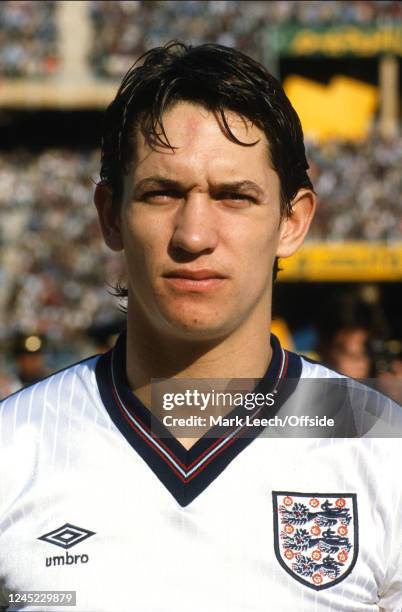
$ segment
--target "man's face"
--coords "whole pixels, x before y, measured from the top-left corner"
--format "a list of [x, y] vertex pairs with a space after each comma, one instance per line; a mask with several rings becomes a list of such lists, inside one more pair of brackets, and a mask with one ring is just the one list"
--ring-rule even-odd
[[356, 328], [352, 330], [346, 329], [340, 330], [335, 336], [330, 354], [331, 365], [341, 373], [354, 378], [366, 378], [370, 376], [371, 363], [367, 345], [368, 341], [368, 333], [363, 329]]
[[273, 265], [280, 238], [280, 187], [278, 175], [269, 165], [266, 139], [263, 132], [234, 113], [227, 114], [231, 129], [239, 140], [246, 143], [259, 142], [251, 147], [242, 146], [229, 140], [213, 114], [200, 106], [180, 102], [164, 115], [163, 122], [168, 139], [175, 149], [158, 148], [154, 150], [147, 145], [142, 135], [138, 135], [136, 165], [125, 180], [120, 226], [127, 268], [129, 295], [129, 314], [160, 332], [189, 339], [212, 339], [223, 337], [251, 319], [259, 319], [262, 325], [269, 325]]

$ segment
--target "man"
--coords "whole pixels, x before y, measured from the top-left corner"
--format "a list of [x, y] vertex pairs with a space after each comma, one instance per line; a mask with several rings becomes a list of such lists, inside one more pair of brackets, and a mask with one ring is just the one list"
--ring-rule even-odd
[[373, 348], [380, 339], [388, 336], [382, 312], [378, 303], [369, 303], [351, 289], [347, 293], [339, 293], [331, 297], [329, 301], [323, 304], [320, 314], [320, 319], [317, 323], [318, 333], [318, 342], [317, 349], [322, 363], [342, 374], [357, 379], [375, 378], [375, 356]]
[[[257, 63], [237, 51], [214, 45], [190, 48], [178, 43], [150, 51], [127, 75], [105, 118], [101, 179], [94, 195], [104, 238], [111, 250], [123, 250], [127, 269], [127, 329], [111, 352], [75, 365], [4, 401], [1, 411], [0, 573], [5, 599], [18, 590], [76, 591], [77, 611], [117, 612], [137, 610], [142, 612], [304, 610], [394, 610], [402, 605], [399, 457], [396, 440], [324, 437], [287, 439], [264, 425], [263, 418], [308, 409], [300, 379], [332, 378], [338, 375], [283, 350], [274, 336], [269, 340], [272, 287], [277, 258], [291, 256], [304, 240], [316, 202], [309, 178], [300, 123], [278, 82]], [[230, 381], [222, 387], [230, 391], [241, 379], [256, 405], [241, 404], [223, 412], [228, 424], [214, 413], [201, 424], [199, 436], [186, 426], [169, 429], [172, 404], [154, 401], [153, 385], [199, 380], [219, 379]], [[170, 394], [183, 415], [190, 404], [206, 414], [211, 401], [201, 405], [194, 389], [190, 394]], [[375, 397], [393, 423], [397, 411], [387, 399]], [[311, 413], [327, 416], [327, 404], [320, 401]], [[40, 604], [24, 603], [23, 610], [41, 610]]]

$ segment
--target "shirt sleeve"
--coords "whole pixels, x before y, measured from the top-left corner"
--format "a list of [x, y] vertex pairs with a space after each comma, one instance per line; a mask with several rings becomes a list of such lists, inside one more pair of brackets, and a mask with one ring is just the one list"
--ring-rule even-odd
[[389, 504], [391, 512], [389, 517], [390, 527], [389, 537], [391, 541], [389, 559], [383, 584], [379, 594], [379, 608], [384, 612], [402, 612], [402, 482], [401, 473], [402, 453], [399, 446], [400, 440], [393, 439], [387, 442], [395, 447], [394, 456], [394, 464], [391, 477], [394, 479], [394, 494]]

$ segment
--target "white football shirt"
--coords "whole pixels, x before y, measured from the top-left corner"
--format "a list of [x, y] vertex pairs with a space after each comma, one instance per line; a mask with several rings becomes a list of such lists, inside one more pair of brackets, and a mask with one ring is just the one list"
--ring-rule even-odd
[[[402, 610], [402, 456], [398, 438], [378, 437], [377, 420], [400, 432], [400, 407], [366, 387], [346, 399], [318, 391], [311, 407], [313, 393], [302, 387], [305, 380], [340, 379], [336, 373], [282, 349], [273, 336], [273, 357], [262, 384], [278, 393], [274, 409], [268, 416], [284, 417], [294, 412], [335, 416], [351, 414], [356, 432], [348, 437], [318, 436], [313, 428], [307, 436], [283, 434], [282, 428], [254, 427], [251, 437], [238, 428], [223, 428], [220, 436], [200, 438], [188, 452], [172, 435], [156, 439], [150, 428], [151, 414], [130, 391], [125, 374], [125, 353], [123, 336], [111, 352], [82, 361], [4, 400], [0, 406], [0, 609], [13, 610], [8, 604], [10, 594], [21, 591], [76, 591], [76, 607], [45, 608], [26, 602], [19, 610], [73, 610], [80, 612], [181, 612], [352, 611]], [[235, 414], [245, 417], [244, 407], [237, 408]], [[362, 397], [369, 398], [368, 408], [362, 405]]]

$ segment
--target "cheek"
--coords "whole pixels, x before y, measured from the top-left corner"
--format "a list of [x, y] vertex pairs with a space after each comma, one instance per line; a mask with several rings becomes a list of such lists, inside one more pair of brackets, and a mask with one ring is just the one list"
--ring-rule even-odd
[[247, 267], [249, 272], [253, 277], [257, 275], [265, 277], [271, 271], [275, 257], [278, 241], [278, 233], [272, 230], [270, 226], [261, 222], [249, 235], [241, 238], [241, 251], [239, 254], [242, 260]]
[[129, 264], [136, 266], [138, 274], [141, 270], [151, 269], [157, 265], [161, 256], [166, 250], [168, 241], [168, 237], [166, 229], [154, 215], [144, 214], [130, 209], [123, 218], [123, 239], [126, 258]]

